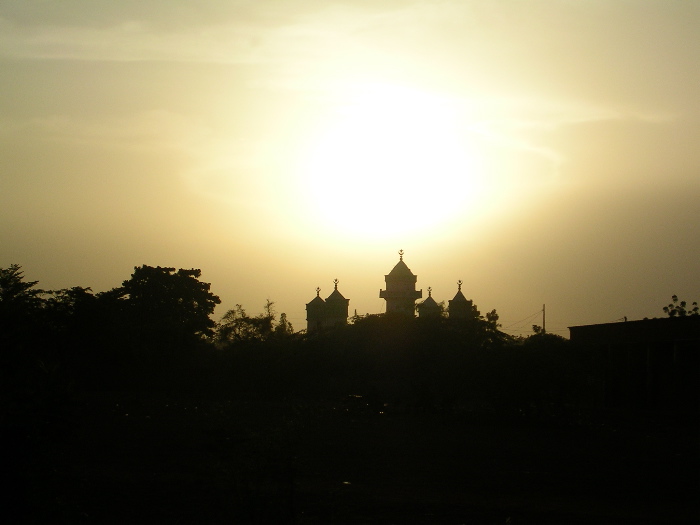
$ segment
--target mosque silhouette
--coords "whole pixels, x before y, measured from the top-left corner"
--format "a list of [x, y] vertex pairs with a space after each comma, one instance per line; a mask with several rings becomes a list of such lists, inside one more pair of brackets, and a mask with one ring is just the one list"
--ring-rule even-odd
[[[386, 315], [397, 315], [409, 317], [414, 317], [417, 308], [419, 318], [436, 318], [442, 316], [442, 308], [432, 297], [432, 288], [428, 288], [428, 297], [416, 306], [415, 301], [423, 296], [422, 290], [416, 290], [417, 275], [412, 272], [403, 260], [404, 250], [399, 250], [399, 261], [385, 277], [386, 289], [379, 292], [379, 297], [386, 300]], [[313, 333], [333, 328], [347, 324], [349, 305], [349, 300], [344, 297], [338, 289], [338, 279], [334, 279], [334, 291], [325, 300], [320, 297], [320, 288], [316, 288], [316, 297], [306, 305], [307, 317], [307, 333]], [[473, 312], [473, 302], [466, 299], [461, 290], [462, 280], [458, 283], [458, 290], [453, 299], [448, 301], [447, 315], [452, 319], [465, 319]]]

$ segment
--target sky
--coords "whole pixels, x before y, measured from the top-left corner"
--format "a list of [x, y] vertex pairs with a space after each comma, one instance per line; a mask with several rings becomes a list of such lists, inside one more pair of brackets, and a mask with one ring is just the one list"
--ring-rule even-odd
[[463, 293], [484, 313], [496, 308], [505, 332], [527, 336], [545, 304], [547, 330], [568, 337], [568, 326], [661, 317], [673, 294], [688, 302], [700, 300], [700, 2], [687, 0], [540, 0], [348, 1], [0, 0], [0, 268], [20, 263], [27, 278], [50, 290], [84, 285], [96, 292], [118, 287], [140, 265], [197, 268], [222, 301], [214, 318], [240, 303], [251, 314], [260, 313], [267, 298], [299, 329], [305, 328], [305, 304], [317, 295], [330, 296], [335, 278], [353, 313], [381, 313], [385, 307], [378, 293], [403, 248], [405, 262], [418, 277], [417, 287], [438, 301], [453, 299], [460, 279]]

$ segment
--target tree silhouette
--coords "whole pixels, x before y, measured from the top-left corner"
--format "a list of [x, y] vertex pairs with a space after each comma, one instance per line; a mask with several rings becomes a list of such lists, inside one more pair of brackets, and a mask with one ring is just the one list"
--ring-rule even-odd
[[670, 317], [682, 317], [700, 315], [700, 308], [697, 302], [692, 303], [693, 308], [687, 310], [687, 305], [686, 301], [679, 301], [677, 295], [672, 295], [672, 302], [667, 306], [663, 307], [663, 311]]
[[276, 324], [276, 314], [274, 308], [274, 302], [268, 299], [264, 307], [264, 312], [256, 316], [249, 316], [244, 308], [239, 304], [225, 313], [216, 327], [215, 340], [219, 346], [225, 346], [242, 343], [257, 343], [266, 341], [272, 337], [279, 338], [293, 335], [293, 328], [285, 313], [281, 313], [279, 323]]
[[262, 314], [253, 317], [249, 316], [244, 308], [240, 304], [236, 304], [234, 308], [227, 311], [217, 325], [215, 339], [218, 344], [228, 344], [258, 342], [266, 340], [273, 328], [273, 318], [268, 315]]
[[0, 367], [5, 374], [10, 373], [18, 366], [26, 367], [34, 351], [42, 347], [43, 330], [39, 323], [41, 311], [45, 303], [44, 296], [48, 293], [36, 287], [39, 281], [25, 281], [23, 272], [20, 265], [13, 264], [6, 268], [0, 268], [0, 350]]
[[280, 313], [280, 318], [278, 323], [274, 329], [274, 333], [279, 337], [285, 337], [293, 335], [294, 331], [292, 324], [288, 321], [286, 313]]
[[136, 329], [138, 335], [147, 343], [186, 345], [213, 335], [215, 323], [210, 317], [216, 305], [220, 303], [220, 298], [210, 292], [210, 284], [199, 281], [201, 269], [178, 269], [167, 267], [153, 267], [144, 265], [134, 268], [134, 272], [129, 280], [124, 281], [122, 287], [113, 291], [117, 300], [122, 301], [128, 323]]
[[17, 328], [17, 323], [23, 324], [40, 310], [43, 304], [42, 295], [47, 292], [35, 287], [39, 281], [24, 281], [24, 275], [20, 265], [13, 264], [6, 268], [0, 268], [0, 329], [0, 333], [5, 333], [8, 329]]

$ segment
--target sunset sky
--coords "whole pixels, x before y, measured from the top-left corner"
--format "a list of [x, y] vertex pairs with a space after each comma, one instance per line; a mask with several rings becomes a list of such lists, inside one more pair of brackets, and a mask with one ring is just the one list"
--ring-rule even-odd
[[138, 264], [198, 268], [222, 301], [216, 319], [237, 303], [258, 314], [269, 297], [299, 330], [306, 327], [304, 308], [320, 285], [322, 298], [332, 293], [335, 278], [353, 313], [382, 313], [379, 291], [402, 250], [426, 297], [429, 285], [437, 301], [452, 299], [461, 278], [463, 292], [485, 312], [496, 308], [508, 333], [527, 333], [546, 303], [548, 329], [568, 337], [567, 326], [660, 316], [673, 294], [694, 302], [700, 295], [700, 0], [357, 1], [0, 0], [0, 267], [21, 264], [27, 278], [50, 290], [82, 285], [101, 292], [120, 285]]

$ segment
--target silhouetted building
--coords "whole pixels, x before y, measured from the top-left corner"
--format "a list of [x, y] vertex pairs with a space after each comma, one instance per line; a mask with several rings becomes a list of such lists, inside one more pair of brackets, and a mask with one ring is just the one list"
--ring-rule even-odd
[[[411, 271], [403, 260], [404, 250], [399, 250], [399, 261], [385, 277], [386, 286], [385, 290], [380, 289], [379, 297], [386, 300], [386, 314], [392, 315], [396, 314], [414, 317], [417, 309], [420, 318], [442, 317], [445, 313], [444, 303], [438, 304], [432, 296], [432, 288], [428, 289], [428, 298], [416, 306], [416, 300], [422, 298], [422, 290], [416, 290], [417, 276]], [[313, 300], [306, 304], [307, 316], [307, 333], [311, 333], [336, 326], [347, 324], [349, 303], [338, 290], [338, 281], [336, 278], [334, 292], [325, 300], [320, 297], [320, 288], [317, 288], [317, 295]], [[457, 293], [449, 303], [449, 317], [453, 319], [469, 319], [478, 314], [471, 300], [467, 300], [460, 289], [463, 281], [459, 280]]]
[[342, 294], [338, 290], [338, 279], [334, 279], [334, 290], [326, 300], [326, 323], [328, 327], [333, 327], [347, 324], [349, 304], [349, 299], [344, 298]]
[[461, 290], [462, 281], [458, 280], [458, 290], [453, 299], [448, 301], [448, 311], [450, 319], [467, 319], [472, 316], [473, 306], [473, 302], [466, 299]]
[[432, 289], [430, 286], [428, 289], [429, 297], [417, 305], [418, 313], [420, 318], [437, 318], [441, 317], [442, 309], [440, 306], [432, 297]]
[[320, 296], [320, 287], [316, 288], [317, 295], [313, 300], [306, 304], [307, 318], [307, 333], [313, 333], [321, 330], [324, 328], [326, 307], [325, 301]]
[[379, 297], [386, 299], [386, 314], [398, 314], [414, 316], [415, 306], [415, 301], [422, 297], [422, 290], [414, 289], [418, 278], [411, 271], [403, 261], [403, 250], [399, 250], [400, 260], [391, 271], [388, 275], [385, 275], [386, 290], [380, 290]]
[[596, 378], [601, 385], [604, 405], [610, 407], [673, 408], [696, 411], [700, 408], [700, 316], [648, 319], [633, 321], [569, 327], [571, 342], [590, 351], [596, 365]]
[[307, 333], [312, 333], [331, 328], [347, 324], [349, 301], [338, 290], [338, 279], [334, 279], [334, 290], [328, 298], [324, 301], [320, 296], [320, 288], [316, 288], [317, 296], [306, 305], [307, 315]]

